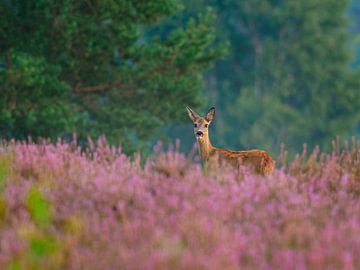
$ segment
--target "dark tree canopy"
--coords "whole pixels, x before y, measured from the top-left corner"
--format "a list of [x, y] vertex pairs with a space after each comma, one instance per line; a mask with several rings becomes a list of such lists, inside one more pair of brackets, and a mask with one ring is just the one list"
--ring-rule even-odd
[[[282, 142], [296, 151], [304, 144], [325, 146], [337, 135], [349, 136], [358, 133], [360, 118], [360, 76], [350, 52], [350, 35], [356, 33], [356, 23], [349, 32], [348, 8], [350, 0], [173, 0], [113, 0], [11, 1], [5, 0], [0, 3], [0, 136], [6, 138], [67, 137], [76, 131], [81, 139], [105, 134], [111, 143], [122, 144], [126, 151], [145, 149], [154, 138], [180, 137], [192, 144], [191, 129], [169, 131], [160, 128], [186, 120], [185, 105], [205, 111], [205, 105], [217, 105], [216, 127], [211, 133], [215, 145], [238, 149], [263, 148], [274, 153]], [[217, 59], [225, 54], [225, 42], [229, 43], [229, 54], [203, 75], [204, 71]], [[358, 5], [353, 1], [353, 13]]]
[[150, 30], [154, 29], [168, 17], [181, 11], [182, 6], [175, 0], [157, 0], [135, 1], [129, 0], [107, 1], [97, 0], [29, 1], [1, 1], [0, 12], [0, 132], [2, 137], [23, 139], [30, 135], [55, 138], [77, 132], [80, 137], [106, 135], [111, 142], [124, 144], [130, 150], [153, 137], [158, 127], [170, 122], [185, 118], [183, 113], [185, 104], [195, 106], [201, 105], [202, 72], [216, 59], [224, 54], [224, 47], [214, 44], [213, 12], [209, 11], [188, 20], [183, 27], [173, 27], [166, 36], [154, 36]]

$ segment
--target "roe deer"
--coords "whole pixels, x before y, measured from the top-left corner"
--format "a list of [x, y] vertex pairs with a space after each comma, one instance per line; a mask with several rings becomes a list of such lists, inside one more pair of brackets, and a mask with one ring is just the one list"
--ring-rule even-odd
[[209, 126], [215, 115], [215, 107], [210, 108], [208, 112], [205, 117], [201, 117], [194, 111], [190, 107], [186, 107], [188, 113], [190, 118], [194, 124], [194, 133], [199, 146], [200, 155], [202, 160], [209, 163], [211, 167], [211, 162], [218, 161], [221, 163], [225, 162], [237, 167], [241, 165], [250, 166], [256, 173], [264, 175], [268, 174], [272, 172], [275, 166], [275, 162], [269, 154], [264, 151], [255, 149], [254, 150], [234, 151], [226, 149], [220, 149], [213, 146], [210, 141], [208, 131]]

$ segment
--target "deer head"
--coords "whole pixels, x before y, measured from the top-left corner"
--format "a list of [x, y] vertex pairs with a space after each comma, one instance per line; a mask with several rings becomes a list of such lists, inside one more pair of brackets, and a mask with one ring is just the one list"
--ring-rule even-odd
[[194, 133], [197, 140], [200, 141], [205, 139], [208, 138], [208, 128], [213, 119], [215, 115], [215, 109], [214, 107], [210, 108], [206, 115], [207, 116], [202, 117], [194, 111], [189, 107], [187, 106], [186, 108], [189, 116], [192, 121], [194, 124]]

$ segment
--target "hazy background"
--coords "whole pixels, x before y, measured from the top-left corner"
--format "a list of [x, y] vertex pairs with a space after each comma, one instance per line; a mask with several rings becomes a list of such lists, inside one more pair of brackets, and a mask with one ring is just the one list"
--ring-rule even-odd
[[210, 106], [216, 106], [217, 114], [210, 132], [211, 139], [216, 146], [238, 149], [262, 148], [276, 155], [282, 142], [292, 151], [300, 151], [304, 142], [312, 147], [318, 143], [324, 151], [329, 148], [331, 140], [338, 134], [344, 139], [360, 134], [360, 0], [185, 0], [150, 0], [26, 1], [0, 0], [0, 136], [7, 139], [16, 138], [38, 137], [71, 139], [75, 131], [81, 143], [89, 136], [95, 138], [104, 133], [112, 144], [122, 144], [126, 152], [141, 151], [147, 154], [156, 140], [160, 139], [168, 143], [180, 138], [185, 152], [194, 144], [192, 125], [185, 111], [186, 104], [203, 115]]

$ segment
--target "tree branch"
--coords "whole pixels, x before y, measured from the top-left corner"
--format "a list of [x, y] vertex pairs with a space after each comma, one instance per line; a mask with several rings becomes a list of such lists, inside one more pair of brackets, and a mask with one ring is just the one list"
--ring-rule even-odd
[[93, 93], [106, 92], [110, 90], [111, 88], [116, 87], [120, 87], [122, 84], [122, 82], [118, 81], [119, 82], [114, 82], [110, 84], [102, 84], [91, 86], [76, 86], [71, 88], [71, 91], [75, 93], [79, 93], [86, 94]]
[[[109, 91], [112, 88], [116, 87], [120, 87], [125, 84], [121, 81], [117, 81], [110, 83], [106, 84], [102, 84], [91, 86], [83, 86], [79, 85], [72, 87], [71, 86], [71, 91], [75, 93], [81, 94], [100, 93]], [[141, 73], [136, 77], [134, 81], [138, 80], [157, 72], [160, 72], [166, 68], [173, 61], [176, 56], [177, 55], [173, 55], [173, 56], [166, 60], [164, 62], [157, 66], [152, 69], [145, 71]], [[131, 96], [127, 94], [126, 94], [125, 96]]]

